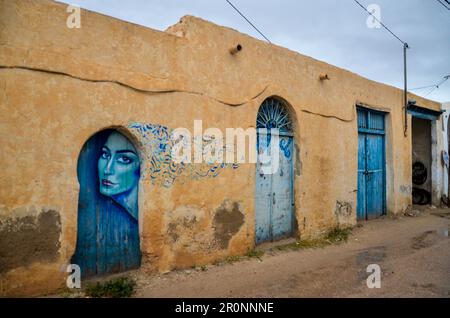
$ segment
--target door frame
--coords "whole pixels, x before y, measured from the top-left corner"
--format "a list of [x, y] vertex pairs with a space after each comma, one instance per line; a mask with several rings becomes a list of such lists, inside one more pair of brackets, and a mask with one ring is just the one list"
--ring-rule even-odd
[[[387, 180], [386, 176], [387, 172], [386, 155], [386, 146], [387, 124], [386, 120], [388, 113], [383, 111], [373, 109], [359, 105], [356, 105], [357, 129], [358, 142], [357, 161], [358, 164], [359, 160], [359, 137], [360, 133], [366, 135], [380, 135], [383, 137], [382, 148], [382, 165], [383, 169], [382, 178], [383, 187], [382, 194], [382, 212], [380, 216], [387, 215]], [[358, 118], [358, 109], [367, 113], [367, 123], [371, 122], [370, 121], [370, 114], [373, 113], [378, 114], [383, 116], [383, 131], [379, 131], [368, 128], [360, 128]], [[364, 219], [358, 219], [358, 207], [357, 205], [356, 212], [357, 221], [371, 220], [367, 216], [367, 200], [364, 201], [366, 205], [364, 215]], [[357, 169], [357, 179], [359, 178], [358, 173], [358, 166]], [[367, 184], [364, 190], [367, 193]], [[358, 187], [356, 191], [361, 191]], [[364, 143], [366, 148], [366, 141], [365, 143]], [[366, 193], [365, 195], [366, 199], [367, 197]], [[358, 198], [357, 201], [356, 199], [358, 206]]]
[[[299, 154], [299, 150], [296, 141], [299, 140], [298, 135], [298, 125], [296, 113], [292, 106], [283, 98], [276, 95], [272, 95], [263, 99], [263, 101], [259, 104], [255, 119], [256, 119], [257, 139], [260, 134], [258, 128], [267, 128], [265, 127], [258, 127], [258, 117], [264, 104], [270, 100], [273, 100], [281, 103], [285, 111], [288, 115], [288, 118], [290, 122], [290, 126], [288, 130], [283, 129], [279, 131], [278, 135], [281, 137], [285, 136], [291, 138], [291, 160], [289, 169], [290, 173], [290, 178], [289, 182], [291, 191], [290, 196], [290, 214], [291, 218], [290, 233], [284, 236], [286, 237], [292, 237], [298, 235], [298, 222], [296, 212], [296, 199], [295, 192], [297, 179], [296, 178], [296, 171], [297, 167], [296, 164]], [[258, 176], [258, 161], [255, 165], [255, 187], [255, 191], [253, 196], [254, 200], [254, 216], [253, 220], [254, 230], [254, 243], [257, 245], [267, 242], [274, 242], [272, 224], [270, 226], [270, 239], [258, 242], [256, 233], [257, 231], [257, 225], [258, 215], [257, 211], [258, 189], [257, 180]], [[273, 212], [273, 207], [271, 204], [269, 213], [270, 218], [272, 218]], [[273, 191], [271, 191], [271, 202], [273, 202]], [[271, 182], [271, 190], [273, 189], [272, 180]], [[256, 150], [258, 154], [258, 148], [256, 144]], [[284, 237], [279, 237], [279, 239], [283, 239]], [[268, 131], [270, 134], [270, 127]], [[280, 148], [279, 151], [283, 151]]]
[[[290, 178], [289, 182], [291, 191], [290, 196], [290, 213], [291, 217], [290, 232], [286, 235], [279, 238], [280, 239], [291, 237], [296, 234], [296, 224], [297, 226], [295, 211], [295, 204], [294, 181], [295, 177], [294, 175], [295, 141], [295, 137], [293, 132], [279, 132], [277, 135], [280, 137], [287, 137], [291, 139], [291, 148], [292, 156], [289, 169], [290, 171]], [[278, 240], [278, 238], [274, 240], [272, 223], [273, 213], [273, 194], [274, 196], [273, 187], [273, 180], [271, 179], [270, 203], [269, 212], [270, 221], [269, 230], [269, 240], [257, 242], [257, 238], [255, 233], [255, 244], [261, 244], [267, 242], [272, 242]], [[257, 141], [260, 135], [274, 135], [270, 132], [264, 133], [259, 133], [257, 128]], [[256, 230], [257, 218], [257, 214], [255, 209], [255, 228]], [[258, 171], [256, 169], [255, 174], [255, 180], [257, 180]], [[255, 201], [257, 198], [257, 193], [255, 193]], [[255, 192], [257, 186], [255, 183]]]

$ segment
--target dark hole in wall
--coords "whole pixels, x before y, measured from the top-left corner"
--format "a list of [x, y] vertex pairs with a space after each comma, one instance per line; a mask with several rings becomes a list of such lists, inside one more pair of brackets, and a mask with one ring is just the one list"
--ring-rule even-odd
[[216, 211], [214, 218], [214, 233], [215, 239], [221, 248], [227, 248], [230, 240], [239, 230], [244, 223], [244, 214], [240, 211], [240, 207], [238, 202], [234, 202], [230, 205], [228, 202], [224, 202]]
[[426, 205], [431, 203], [431, 168], [432, 164], [431, 147], [432, 140], [431, 139], [431, 121], [413, 117], [412, 120], [412, 181], [413, 185], [412, 194], [413, 204], [417, 204]]
[[19, 218], [13, 218], [0, 221], [0, 273], [19, 267], [29, 265], [35, 262], [53, 262], [57, 260], [60, 244], [59, 240], [61, 232], [61, 225], [59, 213], [53, 210], [42, 211], [38, 216], [27, 216]]

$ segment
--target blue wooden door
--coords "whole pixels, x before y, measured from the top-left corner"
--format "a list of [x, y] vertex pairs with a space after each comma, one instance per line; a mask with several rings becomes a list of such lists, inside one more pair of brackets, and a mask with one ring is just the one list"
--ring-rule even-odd
[[137, 203], [137, 182], [139, 178], [139, 159], [133, 146], [124, 136], [113, 130], [106, 130], [95, 135], [87, 141], [80, 153], [78, 164], [78, 177], [80, 185], [78, 212], [78, 226], [76, 250], [70, 263], [80, 265], [82, 277], [120, 272], [140, 267], [140, 250]]
[[362, 108], [357, 108], [358, 118], [358, 182], [357, 205], [357, 220], [366, 220], [375, 218], [385, 214], [386, 207], [385, 164], [385, 125], [383, 113]]
[[[266, 153], [269, 156], [262, 161], [260, 155], [256, 167], [255, 219], [255, 240], [257, 244], [267, 241], [272, 241], [286, 237], [291, 236], [294, 230], [293, 178], [293, 138], [288, 114], [284, 105], [279, 101], [272, 99], [267, 99], [260, 108], [257, 121], [258, 133], [257, 151], [259, 155]], [[270, 131], [271, 128], [277, 128], [277, 131]]]
[[278, 171], [274, 172], [272, 176], [272, 216], [273, 240], [285, 237], [292, 235], [294, 219], [293, 210], [293, 167], [292, 163], [293, 139], [291, 136], [279, 136], [279, 162]]
[[357, 219], [362, 220], [366, 219], [366, 187], [367, 189], [366, 182], [366, 158], [365, 153], [366, 145], [365, 140], [366, 142], [366, 134], [358, 132], [358, 178], [357, 189], [358, 187], [357, 196]]
[[[255, 205], [255, 218], [256, 222], [255, 227], [256, 244], [266, 241], [270, 241], [272, 238], [272, 209], [273, 211], [272, 202], [272, 173], [264, 172], [269, 170], [270, 163], [262, 159], [258, 156], [259, 159], [256, 166], [256, 182]], [[258, 143], [257, 150], [259, 155], [266, 151], [270, 143], [268, 139], [263, 137], [262, 139], [260, 134], [258, 137]]]

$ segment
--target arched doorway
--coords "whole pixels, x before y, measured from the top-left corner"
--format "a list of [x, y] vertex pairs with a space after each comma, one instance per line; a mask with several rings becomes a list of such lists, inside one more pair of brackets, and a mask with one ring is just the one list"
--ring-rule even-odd
[[82, 277], [104, 274], [121, 272], [139, 267], [141, 258], [139, 237], [138, 214], [138, 189], [140, 174], [140, 162], [137, 150], [127, 137], [116, 130], [109, 129], [100, 132], [91, 137], [84, 145], [79, 156], [77, 170], [80, 187], [78, 209], [78, 226], [76, 250], [71, 262], [80, 266]]
[[258, 160], [256, 168], [255, 220], [255, 240], [257, 244], [267, 241], [275, 241], [293, 235], [295, 223], [294, 210], [294, 194], [293, 149], [294, 141], [291, 116], [285, 103], [277, 98], [267, 98], [259, 108], [257, 119], [257, 146]]

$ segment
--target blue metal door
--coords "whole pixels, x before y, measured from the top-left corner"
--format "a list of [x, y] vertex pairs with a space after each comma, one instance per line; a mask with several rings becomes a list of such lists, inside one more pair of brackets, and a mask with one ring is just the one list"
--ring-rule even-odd
[[78, 210], [78, 226], [76, 250], [71, 262], [80, 266], [82, 277], [95, 275], [125, 271], [139, 267], [141, 257], [140, 250], [137, 203], [137, 183], [139, 179], [139, 159], [133, 145], [121, 134], [113, 130], [106, 130], [95, 135], [88, 140], [80, 153], [78, 161], [78, 176], [80, 187]]
[[366, 220], [375, 218], [385, 214], [386, 207], [385, 178], [385, 122], [383, 113], [362, 108], [357, 108], [358, 120], [358, 182], [357, 205], [357, 220]]
[[[265, 153], [269, 156], [264, 160], [260, 160], [260, 155], [258, 158], [256, 173], [255, 218], [255, 239], [257, 244], [267, 241], [271, 241], [287, 237], [293, 234], [294, 227], [293, 182], [293, 138], [288, 114], [286, 108], [280, 101], [273, 99], [268, 99], [263, 103], [258, 114], [257, 127], [258, 127], [257, 150], [259, 155]], [[277, 131], [270, 131], [271, 128], [277, 128]]]

